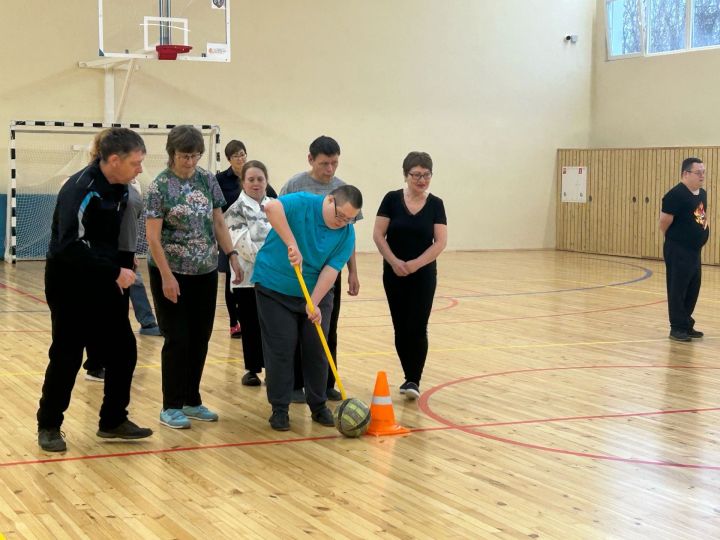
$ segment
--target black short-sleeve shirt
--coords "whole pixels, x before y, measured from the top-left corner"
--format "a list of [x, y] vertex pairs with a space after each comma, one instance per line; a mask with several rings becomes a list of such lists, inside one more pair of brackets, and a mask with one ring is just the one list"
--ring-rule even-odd
[[694, 195], [683, 183], [679, 183], [666, 193], [662, 200], [662, 212], [673, 215], [674, 219], [666, 233], [666, 239], [671, 240], [691, 249], [701, 249], [708, 239], [710, 227], [706, 227], [707, 221], [707, 192], [701, 188], [698, 195]]
[[[425, 206], [415, 214], [411, 214], [404, 203], [403, 189], [386, 193], [376, 215], [390, 219], [386, 235], [386, 239], [390, 248], [395, 256], [404, 261], [415, 259], [430, 247], [434, 242], [434, 224], [447, 224], [443, 200], [429, 193]], [[435, 266], [435, 260], [432, 264], [427, 266]]]

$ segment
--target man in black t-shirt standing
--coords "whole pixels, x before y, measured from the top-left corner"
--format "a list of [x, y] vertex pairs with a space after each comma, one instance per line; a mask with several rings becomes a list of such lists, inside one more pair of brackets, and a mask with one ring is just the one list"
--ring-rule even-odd
[[703, 187], [705, 179], [705, 166], [700, 158], [690, 157], [682, 162], [680, 182], [663, 196], [659, 221], [660, 229], [665, 237], [663, 251], [666, 268], [668, 307], [671, 330], [669, 336], [670, 340], [686, 342], [703, 337], [703, 333], [694, 328], [695, 321], [692, 316], [699, 294], [701, 282], [701, 250], [709, 237], [709, 227], [707, 213], [707, 194]]

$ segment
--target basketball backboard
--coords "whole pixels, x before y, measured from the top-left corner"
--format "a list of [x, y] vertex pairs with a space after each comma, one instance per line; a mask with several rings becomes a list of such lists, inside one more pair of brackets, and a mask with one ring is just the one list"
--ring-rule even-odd
[[230, 0], [98, 0], [99, 32], [98, 53], [100, 57], [121, 58], [158, 59], [156, 45], [188, 45], [193, 48], [188, 52], [177, 56], [177, 60], [224, 62], [230, 62]]

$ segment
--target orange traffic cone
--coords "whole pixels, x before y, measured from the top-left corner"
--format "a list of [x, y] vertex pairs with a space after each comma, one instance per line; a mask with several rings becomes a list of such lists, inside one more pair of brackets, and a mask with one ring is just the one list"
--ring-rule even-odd
[[395, 418], [386, 375], [385, 371], [378, 371], [371, 406], [371, 421], [367, 433], [376, 436], [403, 434], [410, 433], [408, 429], [396, 424]]

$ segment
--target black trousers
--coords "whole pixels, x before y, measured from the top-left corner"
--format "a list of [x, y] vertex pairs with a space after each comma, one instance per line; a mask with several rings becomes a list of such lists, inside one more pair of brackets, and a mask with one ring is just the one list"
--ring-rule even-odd
[[[240, 319], [240, 307], [242, 304], [240, 290], [239, 288], [232, 289], [230, 286], [232, 280], [230, 271], [226, 271], [225, 274], [224, 296], [227, 308], [229, 319], [229, 325], [232, 329], [239, 321], [242, 328], [242, 323]], [[242, 329], [244, 332], [244, 327]]]
[[[305, 385], [306, 401], [313, 412], [323, 408], [326, 402], [327, 374], [327, 362], [324, 358], [321, 343], [315, 327], [307, 318], [304, 298], [285, 295], [256, 284], [255, 289], [262, 336], [262, 341], [266, 372], [267, 394], [269, 402], [274, 410], [288, 410], [291, 399], [294, 376], [293, 370], [294, 354], [298, 343], [302, 343], [303, 357], [302, 365]], [[324, 332], [328, 331], [333, 294], [331, 290], [319, 303], [318, 307], [323, 315], [321, 325]]]
[[184, 405], [195, 406], [201, 405], [200, 384], [213, 327], [216, 305], [218, 273], [214, 271], [206, 274], [194, 275], [174, 274], [180, 288], [178, 302], [174, 304], [163, 295], [161, 273], [155, 266], [149, 266], [151, 287], [158, 323], [164, 337], [164, 343], [161, 354], [163, 409], [181, 409]]
[[666, 269], [666, 279], [669, 317], [671, 329], [688, 331], [694, 328], [695, 321], [692, 316], [699, 295], [701, 283], [701, 250], [688, 248], [672, 240], [666, 239], [663, 247], [663, 251]]
[[105, 367], [104, 394], [99, 423], [100, 429], [113, 429], [127, 419], [132, 379], [137, 359], [136, 341], [128, 319], [128, 294], [126, 289], [123, 295], [116, 283], [96, 283], [86, 274], [50, 259], [46, 264], [45, 277], [45, 292], [51, 315], [52, 329], [52, 343], [49, 350], [49, 363], [46, 370], [37, 417], [39, 429], [60, 428], [64, 419], [64, 413], [68, 408], [76, 377], [82, 363], [83, 351], [91, 341], [101, 350]]
[[[337, 353], [337, 331], [341, 302], [342, 280], [342, 273], [340, 272], [337, 277], [332, 290], [333, 294], [332, 312], [330, 316], [329, 326], [325, 334], [326, 340], [336, 366], [338, 362]], [[294, 366], [295, 376], [294, 389], [302, 389], [304, 386], [302, 362], [303, 354], [302, 348], [299, 344], [295, 351], [294, 360]], [[327, 377], [327, 389], [335, 388], [335, 377], [327, 359], [324, 350], [321, 349], [321, 356], [327, 365], [328, 376]]]
[[383, 282], [391, 314], [394, 330], [396, 351], [401, 362], [406, 381], [413, 382], [419, 385], [423, 372], [428, 350], [427, 326], [433, 302], [437, 281], [436, 266], [430, 265], [422, 268], [416, 272], [404, 277], [397, 277], [388, 265], [384, 265]]
[[235, 289], [234, 293], [243, 307], [238, 312], [239, 319], [242, 329], [242, 336], [241, 334], [245, 370], [255, 373], [260, 373], [264, 366], [262, 342], [260, 325], [258, 315], [255, 291], [253, 287], [241, 287]]

